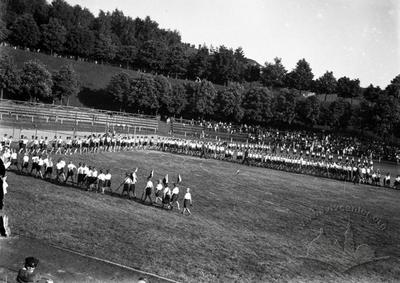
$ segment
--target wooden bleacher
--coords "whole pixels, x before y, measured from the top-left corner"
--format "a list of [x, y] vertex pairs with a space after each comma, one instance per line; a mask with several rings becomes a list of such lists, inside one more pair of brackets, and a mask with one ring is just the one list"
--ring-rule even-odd
[[172, 121], [171, 125], [171, 129], [174, 136], [184, 137], [191, 138], [201, 138], [203, 137], [207, 139], [217, 139], [223, 141], [235, 141], [246, 142], [248, 138], [248, 134], [238, 132], [236, 133], [229, 133], [225, 131], [219, 130], [209, 129], [205, 126], [196, 125], [196, 124], [189, 120], [182, 120], [178, 121]]
[[158, 120], [155, 116], [143, 115], [138, 115], [127, 113], [108, 111], [95, 109], [64, 106], [9, 100], [0, 100], [0, 120], [2, 124], [14, 123], [23, 125], [27, 127], [43, 128], [49, 128], [54, 127], [58, 129], [63, 128], [70, 130], [85, 131], [97, 131], [114, 130], [119, 129], [125, 133], [156, 134], [158, 127]]

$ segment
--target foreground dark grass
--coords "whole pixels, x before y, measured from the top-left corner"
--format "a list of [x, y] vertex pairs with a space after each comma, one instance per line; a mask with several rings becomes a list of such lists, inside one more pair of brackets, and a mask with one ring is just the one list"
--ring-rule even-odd
[[[138, 192], [140, 196], [151, 168], [155, 170], [154, 181], [168, 173], [172, 182], [178, 172], [182, 175], [181, 196], [184, 188], [191, 187], [194, 201], [193, 215], [184, 217], [176, 211], [169, 211], [120, 198], [92, 193], [69, 187], [58, 186], [44, 181], [10, 173], [9, 181], [10, 189], [6, 202], [12, 231], [40, 239], [50, 243], [186, 282], [214, 281], [233, 282], [310, 281], [363, 281], [376, 282], [400, 279], [398, 262], [400, 235], [399, 192], [366, 186], [357, 186], [337, 181], [244, 166], [213, 160], [208, 160], [148, 151], [129, 152], [70, 157], [76, 162], [84, 160], [98, 168], [111, 169], [113, 176], [113, 188], [117, 187], [125, 171], [139, 167]], [[387, 225], [382, 231], [371, 221], [362, 216], [339, 209], [310, 219], [314, 213], [336, 205], [361, 207]], [[361, 253], [354, 251], [362, 245], [367, 244], [370, 249]], [[344, 233], [351, 222], [351, 232]], [[320, 235], [321, 227], [325, 233]]]

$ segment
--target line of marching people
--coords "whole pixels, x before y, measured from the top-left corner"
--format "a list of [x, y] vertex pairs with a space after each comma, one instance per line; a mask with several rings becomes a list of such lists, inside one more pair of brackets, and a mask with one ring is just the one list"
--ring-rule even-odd
[[127, 173], [122, 183], [114, 191], [111, 187], [112, 176], [109, 169], [105, 170], [101, 169], [99, 170], [94, 166], [90, 166], [84, 163], [79, 163], [77, 167], [72, 161], [66, 162], [65, 158], [59, 157], [55, 163], [49, 154], [38, 155], [35, 151], [30, 156], [27, 152], [23, 154], [22, 159], [18, 157], [18, 153], [14, 150], [6, 149], [2, 152], [1, 159], [8, 170], [16, 170], [17, 172], [60, 184], [66, 184], [90, 191], [104, 194], [107, 192], [113, 195], [122, 188], [121, 196], [126, 196], [130, 199], [141, 200], [144, 204], [148, 201], [152, 204], [171, 210], [175, 207], [184, 214], [186, 213], [191, 214], [189, 207], [192, 203], [190, 188], [187, 188], [183, 199], [182, 210], [179, 201], [180, 191], [178, 185], [181, 181], [181, 176], [179, 175], [176, 183], [173, 183], [173, 187], [171, 190], [168, 183], [168, 175], [165, 176], [163, 180], [159, 180], [158, 184], [155, 187], [152, 181], [154, 171], [148, 176], [146, 186], [141, 197], [137, 199], [136, 192], [136, 185], [138, 180], [137, 173], [138, 169], [131, 173]]
[[[68, 137], [64, 140], [60, 137], [56, 137], [49, 143], [46, 138], [32, 137], [31, 141], [24, 137], [20, 142], [18, 151], [14, 143], [13, 151], [35, 154], [49, 154], [53, 153], [66, 154], [78, 154], [95, 153], [107, 151], [128, 151], [140, 149], [148, 149], [207, 158], [211, 158], [250, 165], [297, 173], [306, 174], [371, 185], [400, 189], [400, 174], [395, 178], [391, 177], [389, 172], [383, 173], [373, 167], [373, 160], [367, 157], [354, 158], [354, 156], [335, 154], [328, 150], [324, 151], [316, 145], [303, 151], [297, 145], [288, 147], [284, 144], [280, 146], [274, 146], [270, 144], [253, 144], [229, 142], [191, 140], [166, 137], [117, 135], [106, 133], [101, 135], [91, 135], [82, 137]], [[13, 139], [5, 135], [2, 142], [5, 146], [11, 146]]]
[[[168, 173], [163, 179], [159, 179], [157, 184], [155, 187], [152, 180], [154, 173], [153, 169], [147, 178], [146, 185], [139, 199], [136, 193], [136, 186], [138, 178], [137, 175], [138, 168], [131, 173], [127, 172], [123, 181], [113, 192], [114, 193], [122, 188], [121, 196], [125, 196], [129, 199], [138, 199], [145, 203], [153, 204], [171, 210], [175, 207], [183, 214], [187, 213], [191, 216], [191, 212], [189, 207], [193, 205], [190, 188], [187, 188], [183, 199], [182, 210], [179, 202], [180, 192], [178, 185], [182, 180], [180, 174], [178, 174], [177, 181], [173, 185], [172, 191], [170, 187], [169, 188]], [[154, 201], [152, 197], [152, 196], [154, 196]]]

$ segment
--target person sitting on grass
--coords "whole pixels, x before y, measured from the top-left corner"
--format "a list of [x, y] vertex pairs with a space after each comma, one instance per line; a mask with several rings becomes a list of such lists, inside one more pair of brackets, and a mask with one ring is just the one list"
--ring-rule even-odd
[[190, 188], [187, 188], [186, 193], [184, 197], [183, 208], [182, 213], [183, 215], [186, 211], [190, 214], [188, 215], [191, 215], [191, 212], [189, 208], [189, 205], [192, 206], [192, 199], [190, 191]]
[[16, 280], [19, 283], [37, 282], [38, 283], [40, 282], [45, 283], [53, 283], [53, 280], [46, 278], [43, 277], [38, 274], [36, 269], [39, 263], [38, 259], [34, 257], [26, 257], [24, 267], [19, 270]]

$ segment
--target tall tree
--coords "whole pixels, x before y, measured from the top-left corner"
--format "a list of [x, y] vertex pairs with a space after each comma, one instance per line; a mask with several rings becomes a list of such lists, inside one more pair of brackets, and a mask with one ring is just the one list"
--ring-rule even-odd
[[95, 38], [94, 32], [89, 29], [84, 27], [78, 27], [67, 34], [67, 38], [65, 46], [69, 53], [75, 56], [76, 58], [81, 57], [87, 57], [91, 56], [94, 52]]
[[57, 18], [61, 23], [67, 30], [67, 31], [71, 31], [75, 26], [74, 25], [75, 19], [74, 10], [72, 6], [65, 1], [63, 0], [53, 0], [50, 7], [49, 16], [55, 18]]
[[209, 117], [214, 113], [214, 101], [216, 97], [216, 91], [213, 84], [211, 82], [204, 80], [200, 81], [202, 82], [196, 84], [193, 95], [190, 102], [192, 106], [193, 114], [197, 115], [197, 116], [202, 118]]
[[244, 115], [243, 120], [248, 123], [261, 124], [267, 123], [272, 119], [273, 115], [272, 109], [274, 109], [272, 97], [269, 91], [265, 88], [253, 86], [251, 87], [244, 93], [243, 102]]
[[114, 75], [111, 79], [107, 87], [107, 91], [114, 98], [112, 99], [120, 105], [120, 110], [124, 111], [130, 106], [134, 104], [137, 100], [133, 93], [132, 83], [132, 79], [126, 72], [122, 72]]
[[234, 121], [240, 123], [244, 115], [244, 111], [242, 105], [243, 96], [244, 88], [240, 84], [236, 83], [230, 83], [229, 86], [219, 91], [217, 97], [216, 101], [217, 109], [220, 115], [222, 120], [230, 121]]
[[316, 125], [318, 121], [318, 119], [320, 115], [320, 103], [317, 97], [315, 95], [313, 96], [308, 97], [302, 101], [298, 101], [296, 104], [297, 111], [297, 115], [303, 123], [312, 127]]
[[385, 95], [379, 99], [379, 103], [375, 103], [373, 111], [373, 117], [375, 128], [375, 132], [380, 134], [382, 137], [387, 138], [392, 136], [398, 133], [394, 127], [399, 124], [400, 120], [400, 107], [399, 100], [393, 96]]
[[137, 59], [137, 55], [138, 51], [136, 47], [131, 45], [121, 45], [117, 47], [117, 49], [115, 59], [118, 62], [123, 63], [126, 68], [129, 69], [131, 65], [133, 65], [136, 59]]
[[324, 74], [315, 81], [315, 89], [318, 94], [325, 94], [325, 100], [324, 98], [325, 102], [327, 98], [327, 94], [331, 94], [335, 92], [336, 90], [337, 85], [337, 81], [333, 74], [333, 72], [329, 72], [327, 70]]
[[93, 58], [100, 61], [100, 63], [112, 61], [116, 55], [117, 47], [113, 42], [112, 37], [112, 35], [107, 33], [98, 33], [96, 38], [94, 42], [93, 52], [92, 54]]
[[179, 83], [172, 85], [172, 96], [169, 105], [167, 106], [170, 114], [179, 115], [184, 110], [188, 103], [186, 94], [184, 86], [180, 83]]
[[397, 75], [386, 88], [385, 90], [387, 94], [396, 98], [400, 98], [400, 75]]
[[260, 81], [260, 72], [261, 70], [259, 66], [257, 65], [249, 64], [245, 64], [247, 65], [244, 65], [243, 75], [243, 79], [248, 82], [253, 82]]
[[227, 84], [228, 82], [239, 81], [240, 77], [240, 73], [239, 64], [235, 57], [235, 55], [232, 49], [229, 49], [224, 46], [220, 46], [214, 53], [212, 57], [211, 66], [211, 72], [210, 76], [213, 82], [220, 84]]
[[364, 90], [363, 95], [363, 96], [367, 101], [372, 102], [377, 102], [382, 94], [382, 91], [379, 86], [377, 87], [375, 87], [371, 84]]
[[5, 89], [7, 93], [8, 93], [12, 95], [12, 97], [16, 97], [15, 96], [18, 92], [18, 91], [20, 84], [20, 78], [17, 71], [16, 72], [15, 66], [12, 62], [10, 57], [4, 55], [4, 54], [0, 56], [0, 98], [3, 99], [3, 94]]
[[160, 105], [160, 113], [164, 115], [169, 114], [169, 106], [171, 105], [172, 101], [172, 86], [170, 82], [169, 82], [167, 78], [161, 75], [158, 75], [154, 77], [155, 88], [157, 97]]
[[353, 79], [353, 80], [347, 77], [341, 77], [340, 79], [339, 77], [337, 84], [337, 88], [336, 90], [338, 94], [338, 96], [345, 98], [350, 98], [352, 103], [353, 98], [358, 96], [360, 92], [360, 83], [359, 79]]
[[48, 18], [49, 6], [45, 0], [14, 0], [10, 1], [2, 1], [7, 5], [1, 10], [7, 12], [3, 14], [7, 24], [13, 23], [17, 17], [26, 14], [31, 14], [38, 25], [40, 25], [48, 22]]
[[44, 24], [41, 26], [42, 32], [42, 39], [41, 44], [43, 48], [53, 54], [53, 52], [58, 52], [58, 53], [62, 52], [64, 48], [64, 44], [66, 41], [66, 36], [67, 32], [65, 28], [58, 19], [54, 18], [50, 18], [49, 22], [48, 24]]
[[281, 58], [276, 57], [275, 59], [274, 57], [274, 63], [270, 63], [266, 62], [264, 67], [262, 68], [261, 73], [261, 80], [263, 84], [264, 85], [270, 87], [276, 87], [276, 88], [285, 86], [284, 85], [284, 81], [287, 71], [283, 65], [281, 61], [282, 61]]
[[8, 38], [11, 44], [22, 47], [36, 48], [40, 39], [41, 34], [39, 29], [36, 23], [31, 14], [26, 14], [19, 16], [11, 26], [10, 29], [10, 34]]
[[274, 112], [274, 118], [276, 118], [278, 122], [290, 125], [294, 120], [296, 116], [296, 98], [293, 92], [289, 90], [285, 89], [282, 89], [276, 97], [275, 107]]
[[189, 59], [189, 63], [187, 71], [187, 76], [192, 79], [194, 80], [198, 78], [201, 79], [206, 79], [209, 77], [210, 59], [209, 49], [205, 46], [201, 46], [197, 51], [197, 52], [192, 54]]
[[346, 129], [349, 123], [351, 115], [351, 107], [350, 103], [349, 103], [342, 98], [339, 98], [330, 104], [329, 108], [330, 114], [330, 126], [334, 129], [338, 130], [338, 129], [342, 130]]
[[138, 111], [143, 111], [148, 114], [157, 114], [159, 107], [159, 103], [157, 95], [157, 91], [155, 86], [155, 82], [153, 76], [142, 74], [137, 78], [133, 79], [133, 83], [132, 84], [134, 96], [137, 98], [137, 105], [135, 105]]
[[312, 82], [314, 76], [312, 72], [312, 70], [308, 62], [303, 58], [297, 62], [296, 66], [291, 72], [286, 75], [286, 80], [287, 86], [294, 88], [300, 91], [300, 93], [303, 91], [310, 90]]
[[65, 105], [69, 105], [69, 101], [70, 97], [75, 96], [78, 94], [80, 88], [79, 85], [78, 77], [72, 66], [68, 64], [61, 67], [60, 70], [53, 75], [53, 87], [52, 89], [53, 93], [53, 97], [59, 100], [61, 104], [66, 97], [67, 100]]
[[149, 72], [163, 73], [165, 67], [166, 59], [167, 47], [164, 42], [157, 40], [149, 40], [144, 43], [139, 50], [137, 58], [137, 63], [139, 67]]
[[95, 18], [93, 14], [86, 8], [82, 8], [81, 6], [77, 5], [76, 4], [73, 8], [73, 16], [74, 14], [72, 29], [79, 28], [89, 28], [92, 24]]
[[53, 82], [50, 72], [46, 68], [44, 64], [39, 61], [26, 61], [21, 71], [21, 88], [26, 98], [29, 98], [30, 101], [37, 100], [48, 100], [50, 97], [51, 99]]
[[167, 73], [172, 76], [180, 78], [182, 78], [186, 71], [188, 63], [188, 60], [186, 56], [182, 45], [181, 44], [177, 44], [177, 45], [170, 47], [166, 54], [167, 54], [165, 69], [165, 73]]

